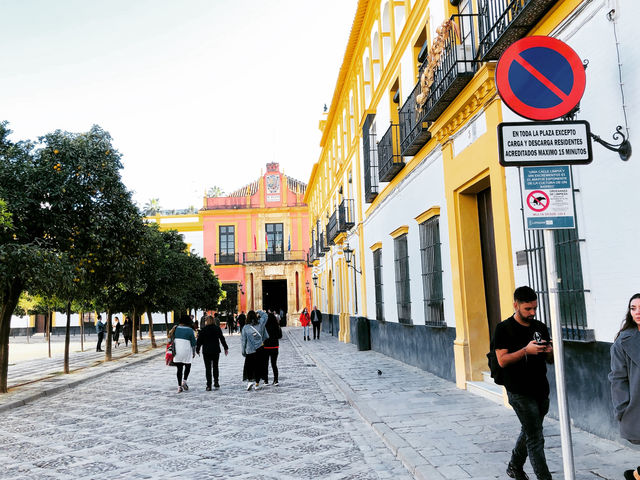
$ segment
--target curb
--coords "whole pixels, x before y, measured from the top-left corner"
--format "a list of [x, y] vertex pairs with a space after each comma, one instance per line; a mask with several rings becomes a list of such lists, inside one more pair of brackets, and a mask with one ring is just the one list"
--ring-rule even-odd
[[[111, 361], [108, 366], [104, 366], [107, 361], [95, 367], [90, 367], [85, 370], [86, 374], [83, 378], [70, 379], [61, 385], [53, 386], [34, 393], [28, 393], [18, 399], [9, 401], [0, 405], [0, 412], [6, 411], [23, 406], [38, 399], [49, 396], [55, 395], [67, 389], [71, 389], [87, 381], [92, 380], [104, 374], [110, 373], [142, 362], [150, 360], [165, 353], [163, 349], [159, 348], [154, 349], [150, 349], [140, 353], [133, 360], [131, 355]], [[31, 383], [36, 384], [49, 379], [44, 379]], [[14, 393], [18, 396], [21, 393], [18, 391]], [[2, 397], [0, 395], [0, 402]]]
[[301, 357], [309, 357], [318, 367], [335, 385], [344, 396], [349, 404], [355, 409], [362, 418], [382, 440], [392, 453], [417, 480], [444, 480], [445, 478], [415, 449], [381, 419], [373, 409], [366, 404], [356, 392], [341, 378], [323, 361], [314, 356], [311, 352], [302, 350], [299, 340], [295, 339], [292, 333], [287, 331], [287, 335], [292, 344]]

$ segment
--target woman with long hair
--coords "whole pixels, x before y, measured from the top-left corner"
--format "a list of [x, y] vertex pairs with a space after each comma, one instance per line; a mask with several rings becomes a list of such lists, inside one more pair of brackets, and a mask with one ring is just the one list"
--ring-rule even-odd
[[175, 347], [175, 354], [173, 361], [177, 369], [178, 393], [188, 390], [187, 379], [189, 375], [191, 367], [191, 361], [194, 356], [197, 342], [195, 336], [192, 326], [192, 320], [189, 315], [181, 315], [179, 323], [173, 334], [173, 339]]
[[260, 387], [259, 383], [261, 378], [263, 378], [263, 343], [268, 337], [263, 323], [260, 322], [258, 316], [254, 310], [248, 312], [245, 326], [242, 331], [241, 336], [242, 354], [245, 358], [243, 373], [243, 381], [247, 381], [247, 391], [253, 388], [257, 391]]
[[276, 316], [273, 312], [269, 312], [266, 324], [266, 328], [269, 338], [264, 343], [264, 348], [267, 366], [267, 377], [264, 384], [268, 384], [268, 362], [270, 361], [273, 373], [273, 385], [275, 386], [279, 385], [279, 382], [277, 362], [279, 350], [279, 341], [282, 337], [282, 331]]
[[[611, 348], [611, 371], [608, 377], [611, 383], [611, 394], [615, 418], [620, 422], [620, 435], [634, 445], [640, 445], [640, 293], [636, 293], [630, 299], [624, 321]], [[636, 471], [628, 470], [624, 472], [625, 478], [640, 478], [640, 466]]]

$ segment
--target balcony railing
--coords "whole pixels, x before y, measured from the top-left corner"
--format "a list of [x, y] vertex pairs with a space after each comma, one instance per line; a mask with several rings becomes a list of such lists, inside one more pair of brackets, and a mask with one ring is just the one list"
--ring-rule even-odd
[[338, 209], [338, 230], [341, 232], [345, 232], [351, 228], [355, 225], [354, 200], [350, 199], [344, 199], [341, 203]]
[[526, 35], [558, 0], [478, 0], [478, 9], [479, 49], [478, 56], [481, 61], [497, 60], [504, 51], [513, 43]]
[[425, 103], [420, 110], [424, 113], [419, 122], [431, 122], [437, 119], [458, 95], [475, 74], [475, 48], [473, 27], [475, 14], [464, 14], [462, 15], [454, 15], [450, 18], [459, 27], [450, 29], [448, 37], [445, 39], [443, 52], [438, 65], [434, 72], [434, 80]]
[[309, 260], [309, 264], [310, 263], [318, 259], [317, 252], [315, 244], [315, 242], [312, 242], [311, 247], [310, 245], [308, 256]]
[[217, 265], [235, 265], [240, 263], [239, 258], [239, 253], [232, 254], [214, 254], [214, 263]]
[[368, 114], [365, 120], [363, 128], [363, 149], [364, 179], [365, 201], [370, 204], [378, 194], [378, 161], [375, 130], [371, 131], [371, 126], [375, 118], [374, 114]]
[[307, 252], [300, 250], [288, 250], [286, 251], [277, 251], [273, 252], [267, 251], [244, 252], [244, 263], [275, 262], [303, 262], [307, 261]]
[[323, 256], [325, 251], [326, 252], [330, 251], [330, 245], [327, 240], [327, 236], [326, 232], [320, 232], [319, 241], [320, 249], [323, 253], [320, 255]]
[[326, 230], [327, 234], [327, 240], [329, 245], [333, 245], [334, 241], [337, 236], [339, 232], [338, 230], [338, 226], [337, 211], [334, 211], [332, 215], [331, 215], [327, 224]]
[[422, 89], [419, 81], [399, 111], [400, 131], [400, 151], [403, 156], [413, 156], [430, 140], [431, 134], [428, 129], [429, 123], [422, 120], [423, 112], [419, 112], [417, 107], [416, 98]]
[[379, 174], [379, 180], [382, 182], [387, 182], [393, 179], [398, 172], [404, 167], [404, 162], [399, 150], [400, 139], [399, 126], [392, 124], [383, 136], [378, 144]]

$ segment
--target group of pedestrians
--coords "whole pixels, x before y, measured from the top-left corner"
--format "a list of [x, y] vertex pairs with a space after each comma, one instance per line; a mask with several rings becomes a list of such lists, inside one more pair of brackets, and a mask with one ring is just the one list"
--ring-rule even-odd
[[247, 390], [260, 390], [260, 380], [265, 385], [269, 385], [268, 374], [268, 364], [271, 363], [273, 374], [273, 385], [279, 385], [277, 361], [279, 350], [279, 341], [282, 337], [282, 331], [277, 318], [274, 312], [260, 310], [256, 312], [252, 310], [247, 313], [246, 322], [241, 333], [241, 351], [245, 360], [243, 368], [243, 381], [247, 381]]
[[[504, 385], [506, 389], [509, 403], [513, 408], [521, 425], [521, 429], [507, 467], [507, 475], [517, 480], [529, 480], [523, 468], [528, 457], [535, 474], [538, 480], [548, 480], [552, 478], [546, 460], [544, 449], [543, 420], [549, 409], [549, 385], [546, 374], [547, 370], [546, 364], [553, 362], [553, 347], [546, 324], [534, 319], [537, 308], [537, 293], [527, 285], [516, 289], [514, 293], [514, 314], [496, 326], [492, 343], [499, 364], [502, 369]], [[611, 370], [609, 377], [611, 384], [611, 395], [615, 416], [620, 424], [621, 436], [640, 449], [640, 294], [636, 294], [630, 299], [622, 326], [611, 348]], [[624, 471], [625, 480], [640, 480], [640, 467]]]
[[[114, 323], [112, 333], [113, 335], [112, 340], [117, 348], [120, 343], [120, 335], [121, 331], [125, 342], [125, 348], [131, 340], [132, 332], [132, 323], [130, 317], [126, 315], [124, 324], [120, 324], [119, 317], [115, 316], [113, 321]], [[103, 322], [102, 316], [98, 313], [96, 324], [97, 341], [96, 348], [96, 352], [102, 352], [102, 343], [107, 330], [107, 322]]]
[[322, 320], [322, 315], [315, 304], [310, 315], [309, 314], [306, 308], [304, 308], [301, 314], [299, 319], [302, 327], [303, 327], [303, 341], [310, 341], [309, 332], [309, 327], [311, 323], [313, 330], [313, 340], [320, 339], [321, 324]]

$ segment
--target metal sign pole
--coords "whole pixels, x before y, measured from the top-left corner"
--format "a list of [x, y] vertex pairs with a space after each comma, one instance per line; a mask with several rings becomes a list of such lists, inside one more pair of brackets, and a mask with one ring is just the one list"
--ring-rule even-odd
[[557, 273], [553, 229], [544, 229], [545, 256], [546, 260], [547, 280], [549, 295], [550, 317], [551, 321], [556, 385], [560, 428], [564, 476], [565, 480], [575, 480], [575, 475], [571, 433], [569, 412], [565, 386], [564, 358], [563, 351], [562, 332], [560, 323]]

